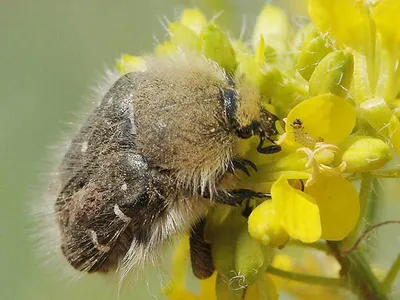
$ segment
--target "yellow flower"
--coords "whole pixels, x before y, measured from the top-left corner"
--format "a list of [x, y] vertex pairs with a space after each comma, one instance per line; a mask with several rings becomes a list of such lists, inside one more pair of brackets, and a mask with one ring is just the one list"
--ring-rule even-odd
[[[360, 206], [357, 192], [353, 184], [342, 176], [347, 172], [365, 172], [378, 169], [392, 159], [390, 146], [377, 137], [391, 138], [392, 143], [396, 148], [400, 143], [399, 139], [400, 122], [378, 92], [378, 87], [371, 87], [373, 67], [367, 64], [376, 62], [370, 58], [376, 51], [370, 50], [375, 44], [375, 37], [371, 30], [373, 20], [368, 12], [371, 8], [373, 17], [380, 16], [382, 24], [377, 24], [378, 34], [383, 27], [387, 45], [388, 33], [394, 34], [395, 26], [385, 23], [381, 14], [390, 9], [397, 11], [398, 4], [391, 1], [381, 1], [374, 7], [348, 0], [333, 1], [311, 0], [309, 4], [309, 11], [315, 25], [323, 34], [319, 34], [311, 27], [304, 30], [313, 36], [310, 41], [306, 38], [296, 63], [305, 79], [309, 81], [309, 99], [304, 100], [289, 111], [286, 118], [286, 132], [279, 141], [284, 150], [272, 162], [260, 159], [252, 150], [246, 152], [247, 158], [261, 164], [258, 175], [253, 177], [252, 187], [264, 191], [271, 189], [275, 212], [274, 220], [281, 219], [274, 228], [282, 228], [293, 238], [306, 242], [313, 242], [321, 238], [329, 240], [342, 240], [354, 229], [359, 218]], [[351, 135], [355, 127], [357, 117], [367, 120], [371, 126], [377, 130], [376, 137]], [[311, 49], [319, 52], [316, 68], [304, 68], [311, 59], [308, 53]], [[292, 188], [289, 183], [290, 179], [306, 180], [305, 187], [302, 191]], [[259, 218], [261, 222], [251, 222], [250, 232], [271, 227]], [[340, 49], [334, 51], [325, 45], [329, 43]], [[298, 153], [305, 153], [308, 160], [302, 160]], [[368, 68], [361, 68], [363, 60]], [[377, 90], [377, 94], [373, 94], [372, 90]]]
[[280, 220], [281, 216], [278, 213], [275, 206], [275, 202], [271, 201], [266, 201], [261, 204], [255, 208], [249, 217], [248, 221], [249, 225], [249, 232], [252, 237], [264, 245], [269, 245], [273, 247], [278, 247], [283, 245], [289, 240], [289, 236], [283, 227]]
[[[288, 154], [280, 160], [298, 160], [299, 155], [308, 154], [308, 160], [302, 165], [302, 173], [294, 173], [290, 168], [296, 164], [285, 164], [282, 169], [279, 160], [268, 165], [269, 173], [273, 172], [280, 173], [279, 177], [272, 185], [271, 191], [276, 217], [280, 220], [280, 224], [291, 237], [306, 242], [314, 242], [321, 238], [332, 240], [341, 240], [353, 229], [357, 222], [359, 215], [359, 203], [358, 194], [354, 186], [340, 175], [346, 170], [346, 163], [342, 162], [337, 166], [332, 166], [336, 153], [341, 150], [337, 146], [349, 136], [355, 125], [356, 116], [354, 108], [344, 99], [332, 94], [326, 94], [303, 101], [290, 111], [286, 120], [286, 131], [281, 142], [282, 147]], [[304, 192], [290, 186], [288, 179], [306, 179]], [[250, 223], [250, 233], [258, 226], [262, 226], [262, 219], [258, 222]], [[301, 163], [297, 169], [301, 168]], [[258, 213], [256, 209], [253, 213]]]
[[[277, 142], [283, 150], [271, 155], [257, 153], [258, 137], [238, 141], [235, 151], [237, 155], [255, 163], [258, 171], [250, 170], [250, 178], [243, 174], [238, 187], [271, 194], [271, 200], [251, 200], [246, 207], [251, 212], [248, 218], [244, 216], [244, 208], [215, 207], [207, 217], [205, 240], [211, 244], [212, 257], [216, 270], [210, 278], [200, 281], [200, 293], [193, 293], [187, 288], [185, 280], [189, 262], [189, 246], [187, 237], [176, 250], [171, 271], [171, 281], [163, 290], [168, 299], [278, 299], [277, 287], [286, 290], [302, 299], [341, 299], [343, 293], [332, 288], [310, 289], [299, 284], [288, 285], [276, 276], [265, 274], [273, 259], [273, 266], [289, 271], [300, 270], [310, 274], [323, 273], [325, 262], [332, 272], [327, 275], [338, 274], [338, 265], [327, 258], [318, 261], [314, 252], [302, 263], [276, 253], [290, 243], [290, 238], [309, 244], [322, 239], [329, 241], [342, 241], [351, 233], [349, 240], [357, 234], [357, 226], [366, 203], [360, 203], [359, 193], [351, 180], [364, 173], [376, 171], [392, 160], [392, 147], [400, 155], [400, 68], [398, 64], [400, 57], [400, 27], [393, 21], [400, 13], [400, 0], [365, 1], [345, 0], [309, 0], [309, 12], [312, 22], [291, 35], [292, 29], [285, 11], [267, 4], [258, 16], [251, 43], [233, 39], [213, 21], [209, 21], [198, 9], [185, 10], [179, 20], [168, 24], [169, 39], [155, 48], [155, 55], [173, 55], [180, 51], [196, 52], [216, 62], [232, 76], [257, 88], [262, 98], [262, 105], [285, 122], [275, 124], [280, 134]], [[121, 73], [146, 70], [142, 58], [124, 55], [117, 64]]]
[[397, 106], [396, 99], [399, 93], [400, 74], [397, 63], [400, 56], [400, 28], [393, 20], [400, 12], [400, 2], [396, 0], [364, 1], [341, 0], [335, 1], [309, 0], [309, 12], [313, 22], [320, 31], [330, 36], [336, 43], [338, 48], [346, 49], [354, 55], [354, 71], [350, 97], [359, 107], [360, 119], [365, 120], [376, 131], [376, 135], [390, 141], [397, 153], [400, 153], [400, 136], [398, 132], [400, 128], [398, 118], [395, 113]]

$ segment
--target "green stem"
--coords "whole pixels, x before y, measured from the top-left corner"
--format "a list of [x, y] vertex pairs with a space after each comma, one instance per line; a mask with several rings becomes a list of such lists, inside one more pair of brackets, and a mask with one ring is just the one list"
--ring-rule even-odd
[[357, 231], [361, 225], [361, 224], [363, 220], [363, 216], [365, 215], [369, 195], [371, 190], [371, 186], [373, 178], [371, 174], [369, 173], [363, 173], [361, 179], [361, 185], [359, 194], [360, 202], [360, 215], [357, 226]]
[[304, 274], [300, 273], [292, 272], [285, 271], [280, 269], [269, 266], [266, 271], [268, 273], [274, 275], [291, 280], [308, 284], [312, 284], [319, 285], [334, 287], [340, 287], [344, 285], [344, 282], [339, 279], [335, 278], [324, 277]]
[[400, 271], [400, 252], [392, 265], [385, 278], [384, 279], [382, 284], [385, 291], [388, 293], [390, 292], [397, 276]]
[[318, 241], [314, 243], [304, 243], [298, 240], [290, 240], [290, 243], [289, 241], [288, 246], [290, 246], [306, 248], [318, 250], [324, 252], [329, 252], [329, 250], [326, 245], [326, 242], [322, 240]]
[[394, 169], [390, 170], [378, 170], [373, 172], [374, 177], [379, 178], [399, 178], [400, 176], [400, 169]]
[[[380, 202], [378, 198], [381, 193], [381, 187], [379, 181], [374, 177], [371, 184], [371, 193], [367, 205], [364, 217], [365, 221], [365, 224], [377, 224], [377, 214], [380, 210], [381, 200]], [[365, 248], [366, 254], [368, 258], [372, 260], [374, 256], [376, 247], [373, 245], [376, 243], [375, 239], [369, 239], [365, 241]]]
[[376, 178], [373, 178], [372, 184], [371, 187], [372, 188], [370, 198], [367, 205], [365, 215], [365, 219], [367, 224], [372, 224], [376, 223], [376, 214], [379, 210], [377, 206], [379, 201], [377, 196], [381, 195], [382, 191], [381, 190], [381, 186], [379, 182]]
[[361, 176], [361, 185], [359, 194], [360, 206], [360, 212], [358, 222], [355, 228], [346, 238], [341, 244], [341, 245], [344, 249], [349, 248], [351, 247], [357, 238], [359, 234], [361, 228], [363, 224], [363, 218], [365, 214], [367, 206], [368, 200], [369, 195], [371, 190], [371, 186], [373, 178], [371, 174], [369, 173], [363, 173]]
[[340, 242], [333, 242], [329, 241], [328, 245], [331, 251], [341, 266], [341, 275], [343, 278], [348, 280], [348, 287], [356, 293], [361, 299], [370, 300], [385, 300], [389, 299], [386, 295], [384, 287], [382, 285], [373, 273], [370, 266], [365, 257], [360, 251], [356, 250], [345, 256], [340, 251]]

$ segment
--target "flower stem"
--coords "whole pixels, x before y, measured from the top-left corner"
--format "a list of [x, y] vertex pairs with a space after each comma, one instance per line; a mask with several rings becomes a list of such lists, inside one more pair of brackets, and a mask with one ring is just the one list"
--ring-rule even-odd
[[396, 278], [400, 271], [400, 252], [392, 265], [385, 278], [384, 279], [382, 284], [385, 291], [389, 293], [391, 290], [394, 282]]
[[266, 271], [267, 273], [291, 280], [300, 282], [308, 284], [314, 284], [318, 285], [339, 287], [344, 285], [344, 282], [339, 279], [335, 278], [324, 277], [304, 274], [300, 273], [292, 272], [290, 272], [269, 266]]
[[373, 177], [370, 173], [365, 173], [361, 175], [361, 185], [359, 194], [360, 206], [360, 213], [359, 217], [358, 222], [355, 228], [346, 238], [341, 244], [340, 246], [346, 249], [346, 248], [350, 248], [354, 243], [358, 236], [360, 231], [363, 224], [363, 221], [367, 206], [369, 195], [370, 194]]
[[329, 252], [329, 250], [326, 245], [326, 242], [322, 240], [318, 241], [314, 243], [304, 243], [298, 240], [290, 240], [287, 246], [300, 247], [318, 250], [327, 253], [325, 252]]
[[373, 177], [370, 173], [363, 173], [361, 179], [361, 185], [359, 194], [360, 202], [360, 217], [357, 226], [356, 230], [357, 232], [360, 228], [364, 214], [365, 214], [368, 201], [368, 199], [371, 189]]
[[340, 243], [329, 241], [328, 245], [332, 253], [341, 266], [341, 275], [343, 278], [348, 280], [348, 287], [356, 293], [361, 299], [370, 300], [385, 300], [389, 299], [386, 294], [383, 286], [375, 276], [372, 271], [370, 266], [365, 257], [360, 251], [356, 250], [345, 256], [340, 251]]
[[379, 178], [399, 178], [400, 176], [400, 169], [392, 169], [388, 170], [378, 170], [373, 172], [374, 177]]

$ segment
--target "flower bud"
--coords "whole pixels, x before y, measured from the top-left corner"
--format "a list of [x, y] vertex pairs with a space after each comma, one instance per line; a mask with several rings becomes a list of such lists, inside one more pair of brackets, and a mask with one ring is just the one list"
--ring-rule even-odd
[[353, 173], [366, 172], [372, 171], [378, 169], [391, 160], [392, 156], [390, 146], [380, 139], [366, 136], [351, 136], [342, 143], [340, 147], [343, 151], [342, 160], [346, 163], [346, 167], [345, 171]]
[[[235, 268], [237, 276], [237, 285], [250, 285], [257, 281], [260, 276], [263, 276], [266, 269], [271, 262], [274, 254], [274, 248], [270, 246], [264, 246], [250, 236], [247, 226], [244, 226], [238, 237], [235, 255]], [[236, 285], [235, 278], [231, 281]]]
[[385, 99], [377, 97], [378, 98], [372, 98], [365, 101], [361, 103], [359, 108], [360, 110], [361, 117], [367, 121], [379, 134], [385, 137], [389, 137], [389, 133], [387, 124], [389, 123], [392, 117], [393, 113], [389, 106], [386, 103]]
[[284, 244], [288, 241], [289, 237], [287, 233], [283, 228], [280, 221], [281, 221], [276, 212], [275, 206], [273, 201], [265, 201], [255, 208], [249, 217], [248, 222], [248, 227], [249, 233], [251, 237], [265, 246], [278, 247]]
[[332, 47], [324, 36], [320, 34], [314, 26], [308, 26], [304, 29], [307, 31], [303, 34], [305, 38], [303, 42], [301, 50], [299, 55], [297, 58], [297, 62], [296, 67], [298, 71], [304, 79], [309, 80], [319, 62], [329, 53], [333, 51]]
[[200, 10], [198, 9], [185, 9], [182, 14], [181, 19], [180, 17], [180, 22], [198, 35], [201, 31], [203, 27], [207, 25], [207, 20]]
[[132, 56], [127, 54], [123, 54], [119, 60], [117, 61], [116, 66], [119, 71], [124, 74], [126, 73], [138, 71], [145, 71], [146, 69], [146, 64], [143, 58], [139, 56]]
[[199, 37], [190, 29], [181, 23], [179, 22], [168, 23], [168, 29], [170, 33], [170, 40], [173, 45], [178, 46], [186, 50], [199, 51], [200, 51], [201, 46]]
[[226, 33], [219, 28], [214, 24], [210, 24], [201, 30], [200, 36], [202, 52], [205, 56], [217, 62], [220, 66], [224, 68], [229, 72], [231, 72], [235, 70], [237, 66], [236, 53], [232, 46]]
[[238, 66], [236, 74], [236, 78], [243, 78], [243, 80], [257, 87], [261, 94], [265, 96], [269, 97], [275, 94], [277, 89], [282, 89], [281, 85], [283, 80], [281, 72], [275, 67], [270, 64], [266, 64], [260, 65], [260, 63], [256, 61], [252, 55], [241, 55], [241, 59]]
[[340, 97], [346, 97], [351, 83], [354, 66], [353, 54], [345, 51], [334, 51], [324, 57], [317, 66], [311, 76], [309, 83], [309, 91], [310, 97], [312, 97], [326, 93], [330, 93], [335, 94]]
[[[210, 241], [213, 261], [217, 271], [225, 278], [230, 278], [235, 275], [231, 272], [235, 269], [235, 252], [237, 239], [242, 229], [246, 223], [246, 218], [242, 216], [239, 210], [233, 210], [220, 222], [213, 220], [211, 224], [206, 224], [206, 239]], [[217, 210], [217, 216], [219, 213]], [[215, 219], [212, 216], [211, 219]]]

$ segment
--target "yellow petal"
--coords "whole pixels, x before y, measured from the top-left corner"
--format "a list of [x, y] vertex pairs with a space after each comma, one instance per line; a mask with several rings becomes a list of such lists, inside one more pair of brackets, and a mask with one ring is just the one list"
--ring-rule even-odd
[[186, 237], [182, 238], [179, 244], [174, 251], [174, 254], [172, 260], [171, 272], [170, 277], [171, 275], [171, 280], [163, 289], [163, 294], [170, 297], [170, 299], [185, 299], [180, 297], [181, 293], [185, 293], [185, 280], [189, 258], [189, 239], [187, 235]]
[[200, 293], [198, 298], [202, 300], [217, 300], [216, 297], [216, 293], [215, 289], [217, 276], [217, 272], [213, 272], [215, 273], [210, 277], [204, 280], [200, 280]]
[[348, 101], [333, 94], [325, 94], [303, 101], [291, 110], [287, 118], [285, 129], [289, 137], [294, 137], [294, 130], [292, 126], [293, 122], [298, 119], [302, 122], [305, 133], [315, 139], [323, 139], [324, 143], [338, 144], [344, 140], [352, 131], [355, 125], [356, 119], [356, 113], [354, 108], [350, 105]]
[[371, 35], [370, 23], [366, 8], [361, 5], [356, 5], [354, 0], [336, 0], [332, 1], [322, 0], [309, 0], [309, 13], [313, 22], [322, 33], [329, 32], [336, 40], [340, 44], [346, 45], [358, 51], [365, 52], [370, 47]]
[[198, 9], [185, 9], [182, 14], [181, 19], [180, 17], [180, 22], [187, 27], [197, 34], [199, 34], [203, 27], [207, 25], [207, 20], [200, 10]]
[[322, 233], [322, 238], [329, 240], [341, 240], [347, 236], [354, 228], [359, 217], [360, 209], [360, 204], [357, 191], [352, 183], [340, 176], [327, 176], [321, 174], [313, 185], [306, 187], [305, 192], [314, 198], [319, 208], [321, 221]]
[[255, 208], [250, 215], [248, 221], [248, 229], [250, 234], [253, 238], [261, 243], [266, 246], [269, 245], [273, 247], [278, 247], [282, 245], [288, 241], [289, 236], [282, 226], [281, 223], [280, 217], [277, 213], [275, 207], [275, 201], [265, 201]]
[[186, 290], [178, 290], [180, 291], [176, 291], [168, 295], [168, 299], [171, 300], [198, 300], [198, 297], [191, 292], [190, 292]]
[[400, 45], [400, 28], [395, 20], [397, 20], [400, 14], [400, 1], [396, 0], [380, 0], [376, 5], [372, 11], [372, 18], [374, 19], [377, 29], [385, 41], [393, 45], [394, 44]]
[[272, 196], [277, 212], [281, 217], [282, 226], [292, 238], [298, 239], [306, 243], [316, 242], [321, 236], [321, 226], [319, 209], [314, 199], [305, 193], [291, 187], [286, 179], [282, 175], [274, 184], [271, 190]]

